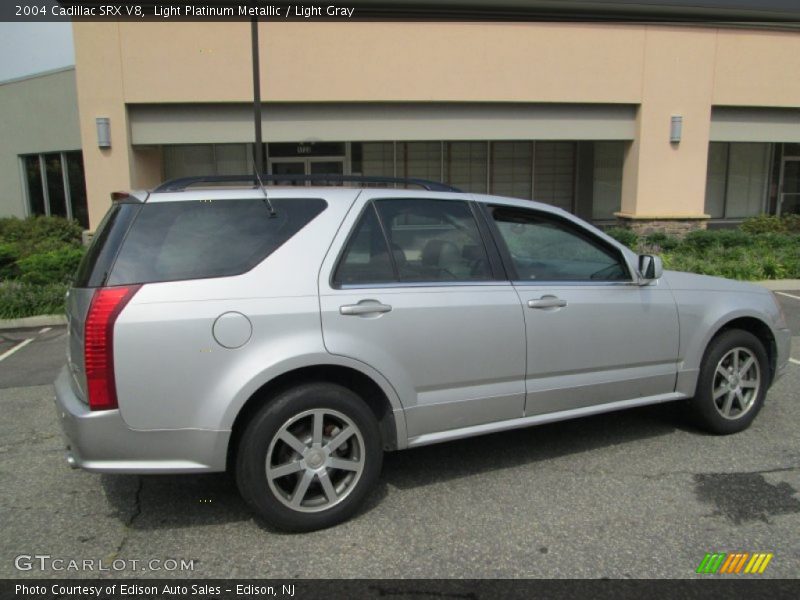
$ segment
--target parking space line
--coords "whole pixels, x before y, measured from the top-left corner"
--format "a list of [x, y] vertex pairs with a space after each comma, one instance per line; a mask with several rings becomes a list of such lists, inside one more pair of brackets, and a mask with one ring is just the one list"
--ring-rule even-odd
[[800, 296], [795, 295], [784, 292], [777, 291], [774, 293], [784, 296], [798, 300], [800, 300]]
[[51, 327], [45, 327], [39, 331], [39, 334], [43, 334], [51, 330], [53, 328]]
[[33, 341], [35, 338], [29, 338], [24, 340], [1, 355], [0, 356], [0, 362], [4, 360]]
[[[793, 358], [789, 358], [789, 362], [793, 363], [794, 364], [800, 365], [800, 360], [795, 359]], [[2, 360], [1, 358], [0, 360]]]

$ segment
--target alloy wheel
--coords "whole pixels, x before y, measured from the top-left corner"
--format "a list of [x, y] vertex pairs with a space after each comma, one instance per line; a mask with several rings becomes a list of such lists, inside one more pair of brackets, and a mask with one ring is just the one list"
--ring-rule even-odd
[[266, 457], [266, 472], [268, 485], [277, 499], [292, 510], [302, 512], [319, 512], [329, 509], [343, 501], [357, 486], [365, 467], [365, 448], [362, 434], [352, 420], [340, 412], [330, 409], [315, 409], [305, 411], [291, 418], [282, 425], [271, 442]]
[[721, 417], [732, 420], [741, 418], [753, 407], [760, 391], [761, 385], [761, 374], [758, 360], [756, 356], [750, 349], [743, 347], [735, 347], [726, 353], [718, 363], [714, 373], [714, 378], [712, 389], [714, 404]]

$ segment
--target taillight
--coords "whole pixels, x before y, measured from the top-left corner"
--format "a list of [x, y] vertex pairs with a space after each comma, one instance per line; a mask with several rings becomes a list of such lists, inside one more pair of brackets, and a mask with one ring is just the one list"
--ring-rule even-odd
[[85, 323], [84, 342], [85, 371], [87, 380], [87, 392], [90, 410], [105, 410], [117, 408], [118, 404], [115, 385], [113, 351], [114, 324], [119, 314], [141, 286], [130, 286], [110, 287], [97, 289], [92, 299]]

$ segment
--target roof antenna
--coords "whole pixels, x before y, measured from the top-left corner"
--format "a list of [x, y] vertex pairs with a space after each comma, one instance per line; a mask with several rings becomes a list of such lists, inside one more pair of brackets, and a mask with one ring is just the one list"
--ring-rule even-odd
[[268, 193], [259, 175], [258, 170], [256, 167], [255, 162], [253, 162], [254, 172], [255, 178], [258, 184], [258, 186], [264, 197], [264, 202], [270, 213], [270, 218], [275, 218], [277, 214], [269, 198]]

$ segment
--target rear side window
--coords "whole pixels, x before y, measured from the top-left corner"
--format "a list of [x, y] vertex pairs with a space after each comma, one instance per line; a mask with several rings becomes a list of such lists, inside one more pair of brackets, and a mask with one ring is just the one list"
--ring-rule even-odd
[[333, 279], [334, 285], [365, 285], [390, 282], [462, 282], [483, 281], [491, 279], [488, 257], [472, 211], [466, 202], [450, 200], [408, 199], [382, 199], [368, 205], [354, 231], [343, 254]]
[[271, 199], [276, 214], [272, 217], [266, 203], [260, 199], [241, 200], [210, 200], [144, 204], [130, 228], [108, 279], [108, 285], [120, 285], [218, 277], [236, 275], [249, 270], [278, 248], [325, 209], [327, 203], [320, 199]]

